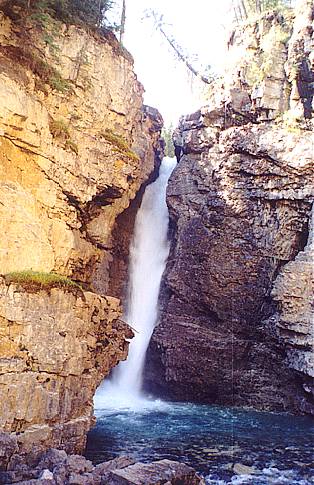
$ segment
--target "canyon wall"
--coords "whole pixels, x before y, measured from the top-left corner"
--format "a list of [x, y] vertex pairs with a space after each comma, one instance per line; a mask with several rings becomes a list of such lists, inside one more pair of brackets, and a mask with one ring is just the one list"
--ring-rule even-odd
[[125, 339], [133, 336], [132, 331], [126, 325], [119, 321], [120, 309], [119, 300], [111, 297], [102, 297], [94, 293], [79, 290], [71, 291], [58, 288], [30, 291], [13, 284], [7, 284], [1, 280], [0, 297], [1, 364], [0, 369], [0, 424], [2, 433], [0, 433], [0, 467], [14, 470], [24, 459], [31, 464], [43, 450], [52, 447], [66, 449], [74, 453], [83, 452], [85, 445], [86, 435], [93, 422], [93, 397], [97, 386], [101, 381], [119, 361], [126, 359], [128, 346]]
[[169, 182], [167, 197], [170, 212], [172, 243], [161, 294], [161, 313], [148, 350], [145, 381], [147, 389], [168, 398], [305, 413], [313, 413], [313, 357], [312, 252], [309, 237], [309, 221], [313, 197], [313, 124], [308, 108], [313, 98], [313, 82], [304, 76], [305, 65], [312, 74], [311, 59], [313, 44], [313, 2], [305, 1], [295, 16], [273, 12], [234, 31], [229, 40], [228, 68], [223, 80], [215, 83], [209, 94], [208, 104], [194, 114], [183, 117], [174, 137], [179, 162]]
[[[1, 404], [0, 433], [1, 442], [0, 463], [2, 468], [14, 469], [25, 458], [32, 461], [44, 448], [57, 447], [75, 453], [83, 451], [87, 432], [93, 422], [93, 396], [99, 383], [119, 361], [126, 358], [128, 342], [133, 333], [118, 319], [121, 315], [120, 301], [109, 295], [109, 267], [113, 257], [113, 229], [118, 218], [158, 167], [162, 150], [159, 138], [163, 120], [157, 111], [143, 105], [143, 88], [134, 74], [132, 58], [109, 31], [101, 34], [50, 19], [49, 37], [28, 17], [22, 17], [18, 3], [0, 1], [0, 10], [0, 266], [0, 400]], [[57, 274], [69, 278], [64, 285], [33, 284], [29, 281], [18, 285], [15, 280], [22, 272], [31, 270], [43, 274]], [[72, 286], [71, 280], [77, 282], [81, 287]]]
[[[0, 265], [2, 273], [26, 269], [57, 272], [90, 283], [92, 279], [92, 266], [104, 257], [104, 251], [111, 249], [111, 234], [116, 218], [129, 204], [143, 183], [155, 168], [155, 153], [153, 145], [158, 146], [161, 123], [150, 119], [151, 110], [143, 108], [142, 99], [143, 89], [133, 71], [130, 55], [120, 50], [117, 41], [93, 37], [77, 27], [61, 25], [54, 41], [57, 56], [45, 44], [37, 30], [27, 30], [27, 40], [9, 18], [2, 17], [1, 32], [1, 113], [1, 216], [3, 231], [0, 250]], [[34, 58], [29, 65], [21, 45], [25, 41], [41, 50], [44, 61], [29, 53]], [[36, 70], [58, 67], [58, 75], [52, 72], [51, 79], [43, 79], [30, 69], [35, 66]], [[18, 209], [23, 206], [23, 212], [17, 210], [13, 218], [11, 208], [15, 205]]]

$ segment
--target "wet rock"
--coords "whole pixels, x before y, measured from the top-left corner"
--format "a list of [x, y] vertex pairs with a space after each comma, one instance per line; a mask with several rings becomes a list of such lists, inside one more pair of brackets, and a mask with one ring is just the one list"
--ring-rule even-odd
[[103, 481], [102, 484], [115, 485], [161, 485], [167, 483], [174, 485], [201, 485], [205, 484], [204, 480], [198, 476], [192, 468], [186, 465], [176, 462], [168, 460], [163, 460], [149, 464], [137, 463], [121, 470], [111, 472], [107, 479], [109, 481]]
[[[275, 321], [266, 323], [267, 318], [274, 313], [274, 304], [269, 298], [273, 283], [282, 266], [297, 255], [307, 238], [309, 216], [312, 198], [311, 191], [313, 172], [310, 152], [311, 136], [306, 132], [296, 136], [279, 127], [247, 125], [223, 130], [218, 143], [208, 151], [183, 155], [169, 182], [167, 193], [172, 227], [176, 229], [161, 291], [161, 315], [159, 325], [155, 328], [147, 357], [146, 378], [147, 388], [159, 394], [177, 399], [202, 401], [224, 404], [249, 405], [266, 409], [297, 409], [298, 405], [294, 400], [298, 379], [286, 364], [283, 342], [278, 338]], [[300, 387], [298, 393], [304, 393]]]
[[126, 456], [122, 456], [107, 462], [94, 466], [82, 456], [76, 455], [69, 455], [64, 456], [64, 452], [53, 449], [47, 452], [42, 458], [36, 468], [24, 468], [24, 473], [20, 472], [20, 476], [6, 474], [3, 481], [0, 481], [1, 485], [7, 485], [13, 483], [17, 485], [124, 485], [130, 484], [153, 485], [161, 485], [167, 483], [174, 485], [204, 485], [203, 481], [192, 468], [184, 464], [168, 460], [163, 460], [149, 464], [135, 463], [134, 460]]
[[253, 467], [245, 465], [240, 463], [235, 463], [232, 468], [235, 473], [239, 475], [251, 475], [255, 473], [256, 473], [256, 469]]

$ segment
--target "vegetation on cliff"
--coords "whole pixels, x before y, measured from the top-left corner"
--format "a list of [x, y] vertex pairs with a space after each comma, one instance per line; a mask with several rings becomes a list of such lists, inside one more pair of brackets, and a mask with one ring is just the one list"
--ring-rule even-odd
[[14, 20], [23, 20], [27, 19], [35, 23], [39, 26], [45, 28], [52, 18], [65, 23], [76, 24], [92, 27], [103, 27], [107, 24], [106, 19], [106, 14], [113, 4], [110, 0], [13, 0], [4, 0], [2, 7], [3, 11]]
[[64, 148], [73, 151], [77, 156], [78, 154], [78, 146], [71, 138], [71, 137], [68, 124], [63, 120], [61, 119], [55, 119], [57, 120], [52, 120], [49, 124], [50, 131], [51, 133], [54, 138], [60, 141], [64, 144]]
[[114, 150], [124, 155], [133, 160], [139, 160], [139, 158], [137, 154], [131, 150], [131, 149], [127, 141], [121, 136], [115, 133], [108, 129], [106, 129], [101, 135], [104, 139], [110, 143], [115, 146]]
[[173, 140], [173, 135], [174, 129], [173, 124], [168, 125], [170, 126], [165, 126], [162, 131], [162, 138], [164, 139], [165, 145], [165, 155], [170, 157], [174, 157], [175, 155]]
[[54, 273], [37, 272], [30, 270], [26, 270], [24, 271], [20, 271], [12, 272], [4, 276], [7, 284], [15, 283], [21, 286], [29, 291], [39, 290], [43, 289], [48, 290], [52, 288], [77, 289], [83, 289], [78, 283], [65, 276]]
[[254, 16], [262, 14], [268, 10], [280, 10], [291, 7], [291, 0], [232, 0], [232, 3], [234, 11], [235, 19], [238, 23], [249, 19]]

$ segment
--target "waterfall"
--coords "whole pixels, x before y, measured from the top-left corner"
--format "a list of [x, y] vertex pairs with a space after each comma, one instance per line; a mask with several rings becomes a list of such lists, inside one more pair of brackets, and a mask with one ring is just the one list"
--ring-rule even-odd
[[158, 178], [146, 188], [141, 205], [137, 213], [133, 237], [130, 248], [130, 259], [128, 293], [126, 312], [123, 318], [135, 331], [135, 336], [130, 343], [128, 359], [120, 363], [114, 371], [110, 380], [105, 380], [98, 390], [94, 401], [96, 410], [107, 407], [127, 406], [142, 399], [141, 398], [142, 375], [146, 352], [158, 316], [158, 299], [161, 279], [166, 263], [169, 252], [169, 242], [167, 237], [169, 220], [166, 199], [166, 189], [169, 178], [176, 164], [175, 159], [167, 157], [162, 160]]

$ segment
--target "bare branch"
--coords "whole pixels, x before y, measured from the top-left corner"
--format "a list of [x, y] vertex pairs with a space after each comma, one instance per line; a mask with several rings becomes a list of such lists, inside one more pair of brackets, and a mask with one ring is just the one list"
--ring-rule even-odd
[[183, 51], [183, 49], [177, 43], [171, 35], [166, 32], [165, 27], [166, 24], [163, 19], [163, 16], [152, 10], [146, 10], [146, 18], [153, 18], [154, 22], [156, 28], [161, 34], [171, 47], [179, 59], [179, 60], [183, 62], [192, 74], [201, 79], [205, 84], [211, 84], [212, 80], [207, 77], [194, 67], [189, 58]]

